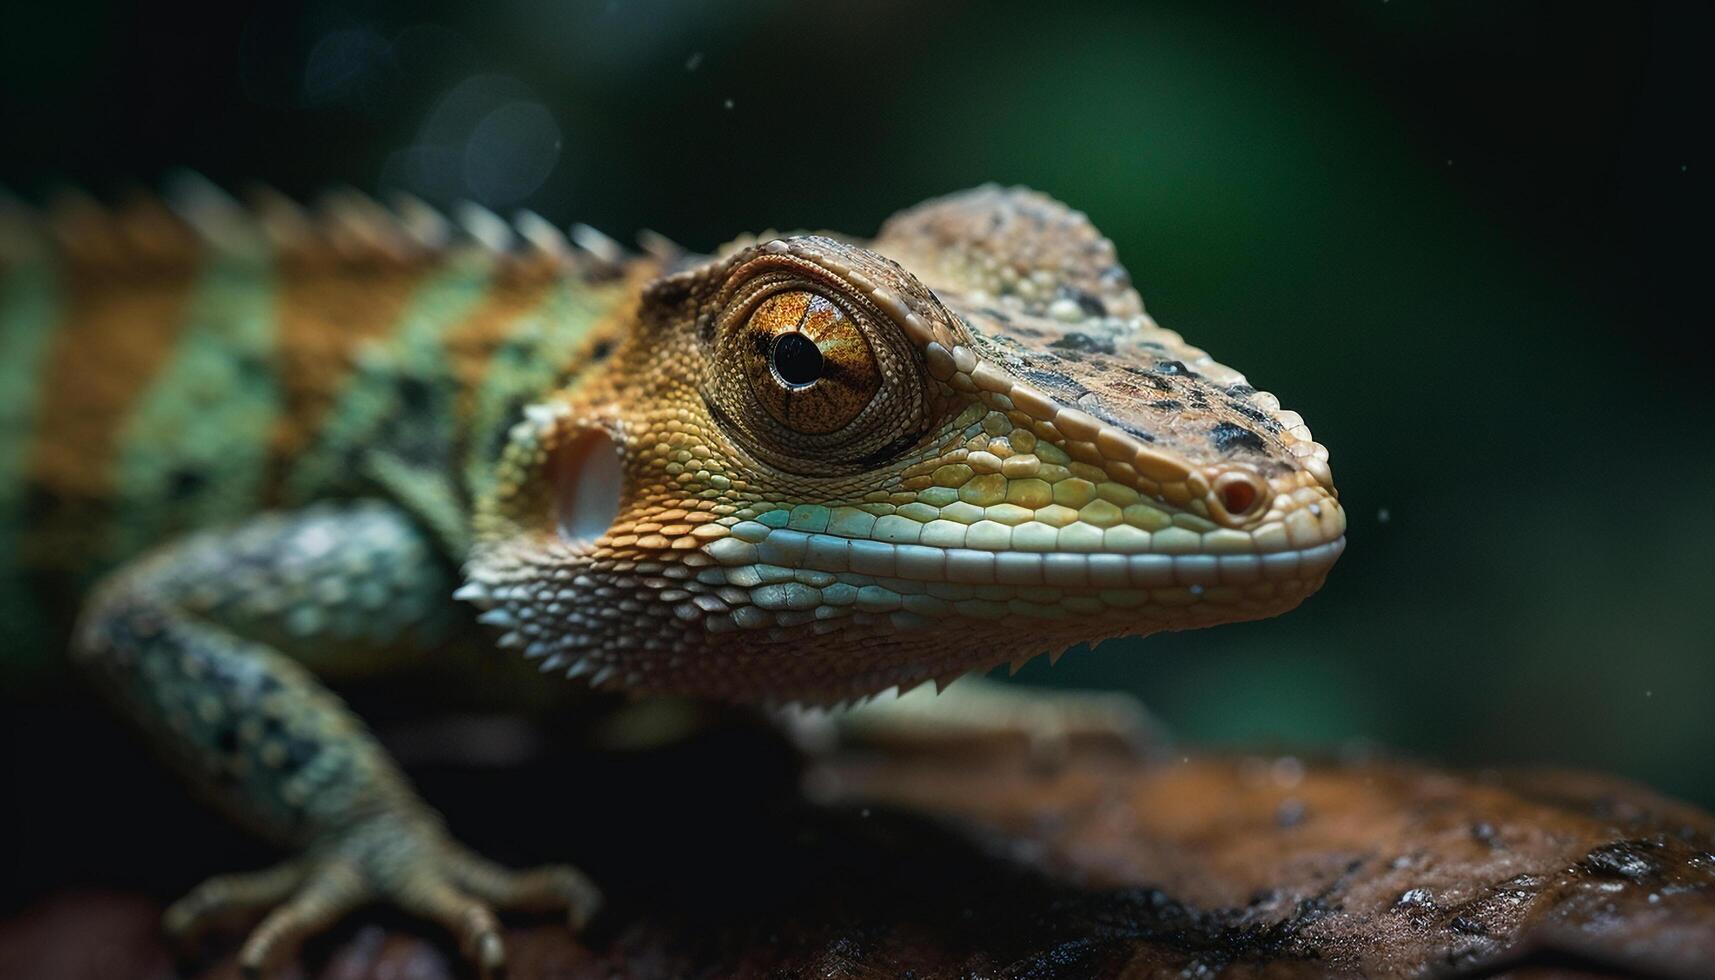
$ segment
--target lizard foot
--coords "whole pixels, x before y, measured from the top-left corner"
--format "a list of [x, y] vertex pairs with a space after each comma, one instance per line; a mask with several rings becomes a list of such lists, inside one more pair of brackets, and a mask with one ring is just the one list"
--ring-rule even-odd
[[568, 866], [545, 866], [521, 871], [504, 868], [445, 838], [440, 832], [401, 828], [394, 822], [383, 828], [354, 832], [296, 859], [259, 872], [211, 877], [167, 909], [163, 925], [176, 940], [189, 945], [212, 929], [261, 918], [240, 949], [237, 960], [245, 977], [263, 977], [291, 956], [301, 944], [359, 906], [375, 902], [389, 902], [411, 914], [435, 922], [457, 938], [461, 952], [488, 979], [504, 975], [506, 951], [495, 909], [564, 914], [573, 930], [581, 928], [600, 906], [600, 893], [581, 873]]

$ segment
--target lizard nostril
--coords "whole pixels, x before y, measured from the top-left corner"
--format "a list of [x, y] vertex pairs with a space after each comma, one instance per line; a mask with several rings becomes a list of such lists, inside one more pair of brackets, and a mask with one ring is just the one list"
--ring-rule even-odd
[[622, 474], [618, 447], [605, 431], [591, 428], [577, 433], [570, 444], [559, 452], [556, 472], [555, 524], [562, 538], [573, 544], [589, 545], [605, 534], [618, 515], [622, 486]]
[[1245, 482], [1234, 481], [1221, 488], [1222, 503], [1229, 513], [1238, 516], [1248, 512], [1253, 506], [1258, 497], [1254, 488]]
[[1229, 470], [1214, 481], [1212, 502], [1218, 505], [1217, 518], [1223, 517], [1232, 522], [1241, 522], [1255, 515], [1267, 498], [1266, 485], [1262, 483], [1261, 478], [1247, 472]]

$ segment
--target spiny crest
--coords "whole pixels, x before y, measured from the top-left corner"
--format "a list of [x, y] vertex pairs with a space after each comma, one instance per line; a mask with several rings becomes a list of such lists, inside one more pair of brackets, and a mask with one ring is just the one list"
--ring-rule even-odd
[[[0, 262], [17, 263], [53, 246], [79, 262], [125, 268], [189, 265], [210, 253], [241, 258], [275, 254], [287, 260], [368, 265], [405, 266], [436, 261], [450, 251], [477, 248], [510, 262], [549, 263], [597, 280], [619, 276], [635, 255], [587, 225], [574, 225], [568, 234], [534, 211], [518, 210], [509, 220], [474, 202], [460, 202], [447, 213], [405, 192], [390, 194], [387, 205], [349, 186], [331, 189], [309, 207], [265, 185], [253, 186], [241, 201], [215, 183], [189, 170], [170, 174], [159, 195], [131, 193], [110, 205], [79, 189], [63, 189], [50, 195], [41, 213], [0, 188]], [[685, 251], [656, 232], [638, 236], [644, 254], [681, 256]]]

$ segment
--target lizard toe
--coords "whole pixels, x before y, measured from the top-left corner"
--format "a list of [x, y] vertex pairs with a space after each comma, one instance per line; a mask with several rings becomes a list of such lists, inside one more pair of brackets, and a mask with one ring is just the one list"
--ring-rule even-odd
[[240, 948], [238, 962], [242, 974], [248, 978], [261, 978], [289, 958], [304, 941], [328, 928], [347, 913], [372, 897], [371, 890], [356, 868], [345, 862], [331, 862], [317, 866], [306, 875], [303, 883], [290, 897], [273, 909], [251, 933]]
[[449, 871], [462, 886], [500, 909], [566, 915], [569, 927], [579, 931], [592, 919], [602, 904], [601, 892], [582, 873], [567, 865], [549, 865], [519, 870], [505, 868], [478, 855], [465, 852], [450, 864]]
[[209, 932], [233, 925], [254, 921], [289, 898], [303, 883], [307, 869], [301, 861], [290, 861], [256, 872], [214, 876], [204, 881], [168, 908], [163, 917], [163, 927], [171, 938], [185, 948], [193, 947]]
[[477, 967], [484, 980], [497, 980], [504, 975], [506, 956], [500, 925], [493, 911], [484, 901], [465, 892], [437, 871], [424, 870], [415, 873], [401, 883], [395, 899], [404, 910], [435, 922], [456, 938], [462, 954]]

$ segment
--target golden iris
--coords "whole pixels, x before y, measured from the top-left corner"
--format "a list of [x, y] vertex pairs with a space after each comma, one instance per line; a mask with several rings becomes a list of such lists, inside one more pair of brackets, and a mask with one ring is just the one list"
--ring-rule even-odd
[[825, 297], [804, 289], [776, 293], [758, 304], [745, 323], [743, 343], [746, 375], [756, 399], [777, 422], [796, 432], [818, 435], [835, 432], [855, 419], [872, 400], [882, 385], [881, 369], [860, 327], [837, 305]]

